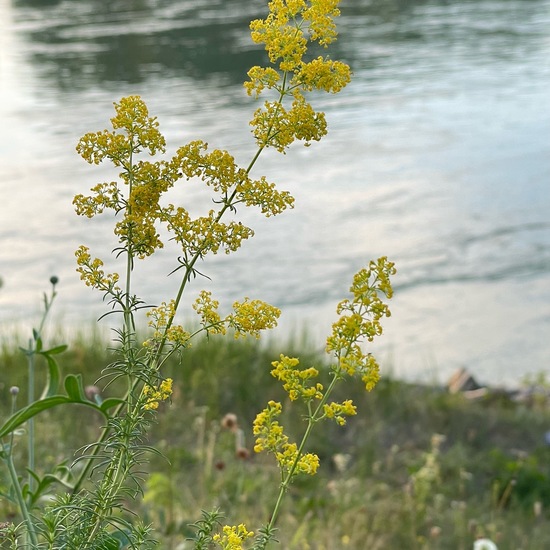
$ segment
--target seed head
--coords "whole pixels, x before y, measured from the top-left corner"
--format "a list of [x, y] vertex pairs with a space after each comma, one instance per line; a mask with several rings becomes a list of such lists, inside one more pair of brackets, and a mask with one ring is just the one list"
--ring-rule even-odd
[[236, 431], [238, 426], [237, 416], [233, 413], [227, 413], [223, 418], [221, 422], [222, 427], [229, 430], [234, 431]]

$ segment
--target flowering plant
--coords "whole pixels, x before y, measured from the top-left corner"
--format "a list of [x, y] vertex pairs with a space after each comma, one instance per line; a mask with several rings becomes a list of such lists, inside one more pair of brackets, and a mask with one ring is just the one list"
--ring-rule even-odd
[[[110, 161], [119, 171], [120, 181], [99, 183], [87, 195], [79, 194], [73, 199], [77, 214], [91, 218], [111, 210], [117, 215], [115, 256], [125, 262], [121, 272], [106, 269], [104, 260], [94, 256], [85, 244], [76, 250], [77, 269], [85, 284], [101, 292], [122, 320], [116, 334], [118, 359], [105, 369], [106, 382], [123, 381], [126, 389], [120, 398], [103, 401], [86, 397], [78, 377], [66, 377], [64, 395], [55, 383], [46, 396], [14, 414], [0, 430], [0, 437], [8, 436], [37, 413], [63, 403], [76, 402], [100, 411], [106, 422], [98, 440], [84, 448], [77, 460], [78, 470], [40, 516], [33, 512], [43, 480], [39, 480], [33, 494], [19, 497], [27, 545], [33, 548], [145, 548], [154, 545], [149, 528], [126, 511], [125, 502], [141, 494], [141, 466], [150, 450], [144, 443], [148, 428], [161, 403], [170, 399], [173, 379], [163, 376], [163, 366], [170, 356], [189, 347], [199, 334], [216, 335], [232, 331], [236, 338], [249, 335], [258, 338], [263, 330], [275, 327], [281, 310], [260, 300], [245, 298], [234, 303], [232, 313], [221, 315], [218, 302], [210, 292], [200, 290], [192, 306], [201, 321], [198, 329], [190, 330], [177, 321], [185, 291], [200, 273], [198, 266], [209, 255], [234, 253], [254, 232], [235, 217], [240, 206], [257, 207], [268, 218], [292, 208], [295, 199], [262, 176], [254, 179], [252, 172], [263, 150], [271, 147], [282, 153], [296, 140], [309, 144], [320, 139], [328, 132], [324, 113], [315, 111], [306, 97], [314, 90], [338, 93], [351, 79], [348, 65], [322, 56], [310, 59], [306, 55], [312, 42], [326, 48], [336, 39], [335, 17], [339, 15], [338, 0], [270, 0], [268, 16], [251, 22], [252, 40], [265, 45], [270, 64], [251, 68], [244, 88], [251, 97], [269, 96], [254, 114], [250, 124], [258, 148], [246, 168], [239, 166], [228, 151], [210, 148], [202, 141], [193, 141], [179, 148], [171, 158], [149, 159], [166, 151], [165, 139], [143, 100], [137, 96], [124, 97], [116, 104], [111, 129], [84, 135], [76, 149], [90, 165]], [[309, 435], [319, 420], [331, 419], [341, 426], [357, 411], [351, 400], [336, 402], [330, 398], [336, 384], [348, 377], [359, 376], [370, 391], [380, 377], [377, 362], [362, 346], [382, 333], [381, 318], [391, 315], [383, 298], [392, 296], [390, 278], [395, 272], [394, 265], [383, 256], [355, 274], [350, 290], [351, 296], [336, 307], [339, 316], [325, 345], [333, 360], [328, 374], [300, 366], [299, 359], [281, 355], [273, 364], [272, 375], [281, 382], [291, 401], [301, 401], [306, 411], [306, 426], [300, 443], [292, 442], [279, 422], [284, 405], [271, 400], [254, 420], [255, 451], [273, 453], [281, 474], [280, 491], [269, 520], [255, 535], [243, 524], [219, 528], [219, 513], [206, 513], [196, 524], [195, 548], [207, 548], [214, 544], [226, 550], [237, 550], [249, 541], [254, 549], [262, 549], [275, 539], [275, 526], [283, 497], [293, 479], [300, 474], [314, 475], [319, 467], [319, 457], [305, 450]], [[133, 292], [136, 265], [164, 247], [167, 237], [180, 247], [172, 275], [180, 277], [176, 296], [153, 308]], [[195, 218], [184, 206], [166, 202], [166, 193], [183, 182], [202, 180], [213, 192], [215, 207]], [[144, 342], [138, 339], [139, 313], [145, 307], [150, 333]], [[52, 360], [51, 377], [59, 379], [57, 364]], [[10, 446], [2, 447], [9, 463]], [[19, 487], [19, 480], [13, 475], [13, 485]]]

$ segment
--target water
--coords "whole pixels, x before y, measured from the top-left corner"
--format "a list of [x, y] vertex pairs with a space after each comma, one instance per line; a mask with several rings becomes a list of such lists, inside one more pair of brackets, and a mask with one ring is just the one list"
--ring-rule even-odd
[[[375, 348], [386, 369], [403, 378], [445, 381], [457, 367], [467, 366], [482, 382], [515, 384], [525, 375], [550, 368], [550, 99], [550, 0], [456, 1], [343, 0], [339, 39], [331, 55], [351, 64], [354, 82], [338, 96], [318, 96], [315, 105], [327, 113], [330, 135], [307, 150], [299, 145], [285, 156], [266, 154], [257, 170], [297, 196], [296, 209], [269, 221], [254, 213], [244, 215], [257, 234], [234, 256], [216, 258], [204, 267], [213, 282], [199, 281], [193, 293], [206, 286], [226, 305], [245, 295], [264, 299], [284, 309], [279, 336], [306, 325], [320, 346], [354, 273], [370, 259], [385, 254], [397, 263], [396, 292], [385, 334]], [[74, 271], [73, 251], [83, 242], [104, 258], [111, 247], [109, 219], [82, 220], [73, 214], [71, 197], [112, 176], [107, 167], [88, 167], [73, 150], [80, 135], [106, 127], [114, 101], [128, 94], [141, 94], [160, 121], [171, 150], [191, 139], [204, 139], [214, 147], [227, 148], [245, 165], [254, 151], [248, 125], [254, 106], [241, 87], [249, 66], [263, 63], [263, 53], [249, 41], [247, 21], [264, 13], [263, 0], [93, 2], [0, 0], [0, 275], [5, 282], [0, 294], [1, 326], [35, 321], [41, 294], [54, 272], [61, 279], [57, 321], [76, 326], [102, 314], [101, 298], [82, 285]], [[163, 254], [157, 263], [140, 265], [141, 293], [151, 304], [169, 298], [178, 281], [165, 276], [174, 266], [171, 254]]]

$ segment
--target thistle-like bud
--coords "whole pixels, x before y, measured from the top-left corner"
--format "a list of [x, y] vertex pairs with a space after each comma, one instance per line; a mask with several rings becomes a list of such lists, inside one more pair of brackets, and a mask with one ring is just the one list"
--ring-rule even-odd
[[233, 413], [228, 413], [222, 418], [221, 423], [222, 427], [231, 431], [236, 431], [238, 427], [238, 423], [237, 416]]
[[250, 452], [247, 448], [243, 447], [239, 447], [236, 451], [236, 457], [241, 460], [248, 460], [250, 457]]

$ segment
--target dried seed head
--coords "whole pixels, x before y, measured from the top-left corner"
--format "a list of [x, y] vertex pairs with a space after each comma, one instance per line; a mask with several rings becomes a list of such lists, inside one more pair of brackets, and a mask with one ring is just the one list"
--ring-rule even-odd
[[231, 413], [227, 413], [223, 418], [221, 422], [222, 427], [226, 429], [228, 429], [235, 432], [238, 426], [237, 416], [235, 414]]
[[236, 457], [242, 460], [248, 460], [250, 457], [250, 453], [248, 449], [244, 447], [239, 447], [236, 451]]

